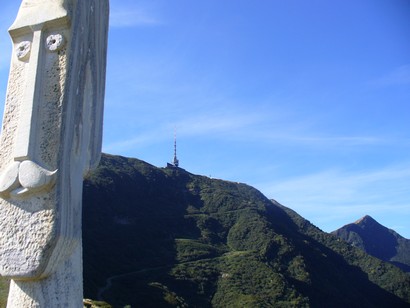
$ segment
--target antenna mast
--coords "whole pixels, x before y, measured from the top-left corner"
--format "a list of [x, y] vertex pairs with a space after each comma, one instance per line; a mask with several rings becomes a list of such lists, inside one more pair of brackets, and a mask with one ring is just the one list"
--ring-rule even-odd
[[174, 152], [173, 165], [176, 167], [180, 166], [179, 165], [179, 160], [177, 158], [177, 141], [176, 136], [177, 138], [176, 129], [175, 127], [174, 134]]

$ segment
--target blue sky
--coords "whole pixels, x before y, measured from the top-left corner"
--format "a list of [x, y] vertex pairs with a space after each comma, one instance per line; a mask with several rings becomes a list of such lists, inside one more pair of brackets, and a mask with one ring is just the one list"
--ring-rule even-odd
[[[410, 3], [406, 0], [261, 0], [255, 1], [233, 0], [111, 0], [111, 10], [103, 150], [109, 153], [139, 158], [157, 166], [164, 166], [172, 160], [174, 127], [178, 136], [178, 156], [182, 167], [193, 173], [246, 183], [256, 187], [267, 196], [293, 209], [325, 231], [332, 231], [365, 215], [370, 215], [384, 225], [410, 239]], [[7, 31], [15, 16], [20, 0], [2, 0], [0, 22], [0, 97], [5, 97], [11, 46]]]

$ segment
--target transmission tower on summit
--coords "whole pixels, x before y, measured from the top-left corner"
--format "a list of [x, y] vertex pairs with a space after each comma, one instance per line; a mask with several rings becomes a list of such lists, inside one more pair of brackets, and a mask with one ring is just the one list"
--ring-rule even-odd
[[176, 135], [176, 131], [175, 129], [174, 136], [174, 153], [173, 164], [175, 167], [179, 167], [179, 161], [177, 157], [177, 142]]

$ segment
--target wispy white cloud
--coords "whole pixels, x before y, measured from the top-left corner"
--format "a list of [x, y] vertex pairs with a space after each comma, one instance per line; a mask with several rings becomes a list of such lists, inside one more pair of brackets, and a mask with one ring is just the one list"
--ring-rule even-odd
[[280, 107], [276, 108], [271, 106], [270, 110], [259, 108], [239, 107], [245, 105], [240, 102], [222, 102], [221, 106], [216, 105], [210, 106], [209, 110], [202, 110], [201, 115], [186, 114], [182, 111], [183, 118], [175, 124], [181, 128], [181, 132], [187, 135], [201, 135], [214, 136], [214, 138], [224, 138], [228, 141], [235, 141], [239, 142], [248, 141], [258, 142], [258, 144], [289, 146], [287, 145], [314, 148], [321, 150], [338, 149], [352, 147], [364, 147], [397, 144], [410, 144], [409, 140], [398, 139], [390, 136], [348, 135], [327, 134], [320, 131], [317, 127], [317, 123], [306, 120], [300, 115], [291, 114], [288, 110], [284, 110]]
[[183, 119], [177, 122], [176, 124], [180, 131], [183, 135], [192, 136], [204, 135], [209, 136], [213, 136], [217, 138], [223, 137], [226, 138], [227, 136], [231, 137], [237, 132], [241, 132], [245, 131], [254, 125], [260, 120], [260, 116], [257, 114], [245, 114], [230, 112], [211, 113], [213, 112], [195, 117]]
[[142, 146], [155, 143], [160, 143], [164, 141], [164, 136], [169, 136], [169, 132], [176, 126], [180, 137], [203, 137], [209, 140], [215, 140], [231, 142], [250, 142], [258, 143], [258, 147], [289, 146], [319, 151], [347, 151], [351, 149], [366, 149], [373, 147], [392, 145], [410, 145], [410, 140], [397, 139], [390, 136], [352, 135], [332, 135], [321, 132], [316, 128], [315, 123], [307, 122], [295, 115], [289, 115], [289, 112], [280, 108], [272, 108], [268, 111], [262, 108], [249, 108], [238, 102], [230, 102], [221, 98], [209, 98], [203, 102], [198, 103], [194, 106], [187, 104], [184, 99], [180, 104], [174, 102], [159, 104], [137, 107], [130, 105], [119, 110], [128, 110], [126, 115], [121, 116], [121, 122], [135, 122], [134, 115], [142, 112], [137, 108], [144, 108], [142, 113], [155, 115], [141, 123], [141, 129], [130, 135], [123, 135], [123, 139], [114, 141], [106, 140], [106, 150], [114, 149], [119, 151], [131, 148], [137, 145]]
[[[391, 202], [394, 202], [395, 196], [403, 194], [408, 194], [410, 198], [410, 192], [407, 185], [410, 184], [410, 164], [408, 165], [387, 167], [381, 170], [365, 171], [350, 173], [335, 169], [313, 174], [306, 175], [279, 182], [265, 184], [264, 187], [272, 196], [285, 194], [290, 198], [299, 203], [304, 204], [310, 204], [313, 202], [328, 204], [341, 203], [347, 204], [354, 203], [360, 203], [364, 204], [375, 199], [379, 199], [379, 195], [387, 196], [391, 197]], [[369, 194], [363, 194], [363, 192], [372, 192]], [[291, 195], [292, 191], [295, 194]]]
[[126, 150], [138, 146], [146, 146], [153, 143], [159, 143], [169, 138], [170, 133], [177, 127], [178, 135], [183, 138], [188, 137], [197, 137], [206, 136], [210, 138], [230, 138], [229, 136], [236, 131], [242, 131], [253, 124], [258, 121], [258, 115], [242, 114], [229, 113], [229, 114], [217, 111], [206, 114], [193, 115], [182, 118], [177, 117], [174, 119], [169, 118], [159, 121], [163, 124], [158, 125], [158, 121], [151, 123], [147, 123], [143, 130], [134, 135], [129, 136], [121, 140], [113, 142], [107, 142], [104, 147], [104, 151], [109, 151], [113, 150], [117, 151]]
[[351, 172], [334, 169], [274, 182], [257, 184], [257, 187], [268, 196], [274, 198], [283, 204], [290, 207], [309, 219], [313, 220], [318, 225], [328, 227], [329, 231], [342, 226], [333, 223], [343, 221], [348, 223], [367, 214], [383, 217], [383, 215], [395, 215], [399, 217], [406, 215], [410, 216], [410, 163], [405, 163], [401, 165], [389, 166], [379, 170], [357, 171]]
[[254, 137], [259, 138], [267, 142], [271, 142], [290, 145], [297, 145], [305, 147], [314, 147], [320, 149], [328, 149], [337, 147], [337, 148], [384, 145], [394, 143], [403, 143], [403, 140], [396, 140], [392, 138], [387, 138], [376, 136], [361, 136], [325, 135], [320, 132], [315, 132], [314, 128], [309, 130], [302, 130], [296, 131], [292, 129], [287, 131], [286, 128], [274, 132], [268, 131], [261, 131], [257, 134], [254, 134]]
[[103, 152], [112, 153], [112, 152], [116, 153], [120, 153], [129, 149], [137, 147], [146, 146], [154, 142], [158, 142], [161, 139], [158, 131], [154, 132], [145, 132], [129, 138], [108, 143], [103, 145]]
[[141, 7], [133, 7], [121, 6], [117, 5], [111, 7], [110, 18], [110, 27], [116, 28], [120, 28], [142, 26], [150, 26], [162, 24], [160, 20], [150, 12], [148, 10]]

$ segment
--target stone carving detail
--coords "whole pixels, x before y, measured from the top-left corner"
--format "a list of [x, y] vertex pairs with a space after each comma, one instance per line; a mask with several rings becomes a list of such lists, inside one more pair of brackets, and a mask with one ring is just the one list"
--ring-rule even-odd
[[27, 196], [31, 193], [33, 193], [48, 189], [54, 184], [56, 177], [57, 170], [52, 172], [45, 169], [30, 160], [26, 160], [22, 162], [14, 162], [10, 164], [2, 174], [0, 174], [0, 196], [6, 199], [9, 198], [21, 196]]
[[60, 34], [55, 34], [47, 37], [46, 44], [48, 49], [53, 52], [60, 50], [64, 45], [65, 41], [64, 40], [64, 36]]
[[31, 46], [31, 42], [29, 41], [23, 41], [17, 45], [16, 52], [16, 54], [19, 60], [27, 60], [27, 58], [28, 58]]
[[102, 134], [102, 118], [105, 83], [106, 51], [108, 26], [108, 0], [22, 0], [17, 17], [9, 31], [12, 40], [13, 50], [0, 142], [0, 274], [12, 279], [7, 307], [82, 307], [82, 268], [81, 219], [82, 181], [84, 174], [97, 165], [100, 157]]

